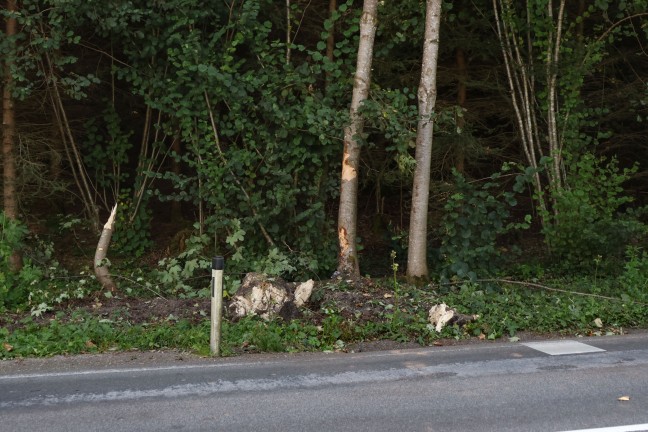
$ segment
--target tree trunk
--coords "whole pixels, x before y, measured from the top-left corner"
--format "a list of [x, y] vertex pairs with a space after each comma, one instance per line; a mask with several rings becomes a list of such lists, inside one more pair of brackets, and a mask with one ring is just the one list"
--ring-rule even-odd
[[[551, 193], [562, 188], [564, 181], [563, 176], [562, 139], [559, 134], [557, 117], [559, 113], [558, 102], [558, 87], [557, 72], [562, 39], [563, 20], [566, 0], [560, 0], [555, 35], [553, 30], [550, 31], [550, 45], [547, 51], [546, 66], [548, 98], [547, 118], [549, 149], [549, 154], [552, 159], [552, 163], [550, 171], [551, 189]], [[548, 14], [553, 24], [553, 1], [549, 1], [548, 6]]]
[[95, 252], [94, 265], [95, 273], [97, 280], [101, 285], [104, 288], [114, 292], [117, 288], [115, 283], [112, 279], [105, 261], [110, 243], [114, 227], [114, 222], [118, 205], [115, 205], [112, 210], [108, 220], [104, 226]]
[[[456, 49], [457, 83], [457, 105], [461, 108], [465, 107], [467, 95], [467, 87], [466, 83], [467, 77], [467, 69], [464, 51], [460, 48]], [[459, 173], [463, 174], [465, 170], [465, 145], [462, 141], [456, 150], [455, 168]], [[465, 124], [465, 119], [463, 115], [457, 117], [456, 126], [458, 130], [463, 131]]]
[[[492, 0], [497, 34], [500, 41], [513, 107], [515, 113], [523, 149], [530, 167], [536, 171], [533, 175], [533, 187], [540, 210], [542, 225], [546, 227], [550, 224], [550, 212], [557, 212], [554, 205], [555, 193], [565, 185], [565, 176], [563, 158], [563, 138], [558, 128], [558, 118], [562, 115], [558, 102], [558, 84], [557, 73], [563, 35], [563, 23], [566, 4], [566, 0], [559, 0], [557, 15], [555, 17], [553, 0], [547, 2], [546, 16], [550, 22], [549, 29], [540, 35], [544, 43], [545, 75], [544, 91], [547, 98], [545, 107], [537, 100], [535, 82], [539, 82], [539, 75], [535, 73], [534, 63], [538, 57], [534, 50], [538, 45], [538, 34], [532, 35], [532, 16], [534, 12], [529, 2], [526, 3], [526, 18], [528, 29], [526, 37], [526, 51], [521, 43], [516, 24], [523, 18], [517, 16], [513, 3], [508, 0]], [[542, 177], [538, 171], [545, 153], [551, 157], [551, 161]], [[546, 129], [540, 130], [545, 123]], [[542, 124], [537, 122], [542, 118]]]
[[[327, 38], [326, 49], [326, 55], [328, 59], [332, 62], [334, 59], [335, 37], [335, 22], [332, 27], [329, 31]], [[337, 0], [329, 0], [329, 17], [332, 18], [334, 13], [337, 8]]]
[[427, 0], [425, 32], [421, 78], [418, 91], [419, 107], [419, 119], [417, 132], [416, 151], [415, 157], [416, 161], [413, 184], [412, 207], [410, 219], [407, 272], [408, 278], [424, 279], [428, 278], [427, 255], [427, 225], [431, 159], [434, 120], [433, 117], [437, 94], [436, 83], [441, 7], [442, 0]]
[[359, 136], [363, 130], [363, 120], [358, 111], [363, 101], [367, 99], [369, 91], [374, 42], [377, 24], [377, 8], [378, 0], [365, 0], [360, 25], [360, 37], [352, 100], [350, 110], [350, 123], [344, 130], [344, 146], [341, 177], [340, 200], [338, 223], [339, 250], [338, 265], [338, 272], [342, 277], [357, 280], [360, 276], [356, 242], [358, 179], [358, 170], [360, 154]]
[[[335, 22], [332, 22], [332, 27], [328, 31], [326, 46], [326, 56], [328, 60], [332, 63], [334, 60], [335, 36]], [[337, 8], [337, 0], [329, 0], [329, 18], [333, 19], [333, 15]], [[326, 74], [326, 81], [325, 81], [327, 88], [331, 80], [331, 73], [327, 71]]]
[[[181, 171], [180, 158], [182, 149], [179, 137], [175, 136], [172, 141], [171, 148], [176, 155], [175, 157], [171, 158], [171, 171], [177, 176], [181, 176]], [[180, 224], [183, 218], [182, 213], [182, 202], [178, 200], [173, 200], [171, 203], [171, 223], [176, 225]]]
[[291, 4], [290, 0], [286, 0], [286, 23], [287, 27], [286, 32], [286, 50], [285, 63], [290, 65], [291, 57], [291, 42], [292, 34], [291, 36], [292, 31], [291, 18]]
[[[13, 77], [11, 71], [11, 59], [6, 59], [3, 72], [4, 77], [2, 105], [3, 114], [2, 118], [3, 132], [2, 146], [3, 166], [3, 209], [5, 214], [8, 219], [16, 220], [18, 216], [18, 204], [16, 188], [15, 145], [15, 129], [16, 131], [14, 102], [12, 93], [13, 85]], [[8, 41], [12, 43], [17, 31], [17, 23], [15, 18], [11, 17], [6, 19], [5, 33]], [[18, 251], [13, 251], [9, 260], [10, 268], [14, 271], [20, 270], [22, 263], [22, 258]], [[16, 0], [7, 0], [7, 11], [12, 12], [17, 10]]]

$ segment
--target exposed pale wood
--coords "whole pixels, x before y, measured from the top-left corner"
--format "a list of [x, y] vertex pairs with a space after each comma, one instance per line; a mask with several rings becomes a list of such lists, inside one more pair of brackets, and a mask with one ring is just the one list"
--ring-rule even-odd
[[104, 226], [95, 252], [94, 263], [95, 274], [98, 282], [102, 285], [102, 287], [111, 291], [115, 291], [117, 287], [110, 275], [108, 268], [105, 263], [105, 261], [113, 232], [117, 208], [115, 204], [108, 219]]
[[368, 98], [371, 78], [371, 67], [373, 59], [373, 50], [377, 24], [377, 12], [378, 0], [365, 0], [360, 25], [360, 37], [350, 113], [350, 122], [344, 131], [344, 145], [341, 174], [340, 201], [338, 217], [338, 229], [339, 251], [337, 271], [343, 278], [357, 280], [360, 275], [358, 257], [356, 245], [357, 223], [358, 171], [361, 148], [359, 136], [363, 131], [364, 121], [359, 112], [360, 106]]

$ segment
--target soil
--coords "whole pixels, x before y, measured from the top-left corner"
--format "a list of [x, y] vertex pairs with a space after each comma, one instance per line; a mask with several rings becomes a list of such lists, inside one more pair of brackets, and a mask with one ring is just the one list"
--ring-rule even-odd
[[[65, 314], [47, 312], [41, 316], [32, 318], [36, 322], [45, 323], [56, 318], [61, 321], [72, 320], [74, 311], [80, 311], [101, 319], [123, 320], [132, 324], [137, 324], [181, 320], [197, 323], [207, 319], [210, 309], [210, 299], [201, 298], [183, 299], [158, 297], [145, 299], [120, 297], [118, 292], [111, 298], [106, 298], [100, 291], [94, 298], [70, 301], [63, 310]], [[307, 315], [303, 317], [318, 326], [326, 316], [322, 310], [333, 306], [339, 315], [359, 323], [385, 320], [385, 305], [394, 303], [393, 290], [370, 279], [363, 279], [358, 285], [344, 289], [331, 281], [321, 281], [316, 283]], [[88, 365], [107, 367], [116, 366], [133, 367], [145, 364], [163, 365], [207, 360], [195, 354], [173, 350], [110, 352], [102, 354], [88, 354], [73, 356], [57, 356], [50, 359], [19, 359], [0, 362], [0, 372], [10, 368], [20, 371], [22, 366], [38, 369], [39, 365], [64, 363], [70, 368]], [[341, 351], [346, 353], [421, 348], [417, 342], [399, 342], [391, 340], [374, 340], [347, 344]], [[447, 346], [494, 343], [483, 338], [473, 337], [465, 339], [442, 339], [434, 341], [433, 346]], [[11, 330], [21, 326], [20, 321], [31, 314], [27, 313], [0, 315], [0, 326]], [[520, 342], [564, 337], [559, 334], [541, 334], [521, 331], [517, 336]], [[235, 355], [260, 359], [266, 356], [279, 356], [287, 354], [261, 354], [241, 349], [236, 351]]]

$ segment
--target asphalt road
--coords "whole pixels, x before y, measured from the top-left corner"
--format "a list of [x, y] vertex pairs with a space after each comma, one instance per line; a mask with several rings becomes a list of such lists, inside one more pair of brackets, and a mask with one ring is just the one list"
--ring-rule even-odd
[[[561, 431], [617, 427], [608, 431], [648, 431], [648, 336], [615, 336], [576, 340], [581, 344], [562, 344], [530, 346], [518, 343], [503, 343], [352, 354], [279, 355], [240, 359], [213, 359], [117, 366], [94, 366], [71, 367], [64, 362], [29, 367], [17, 362], [0, 362], [0, 431], [325, 431]], [[548, 355], [547, 349], [559, 350]]]

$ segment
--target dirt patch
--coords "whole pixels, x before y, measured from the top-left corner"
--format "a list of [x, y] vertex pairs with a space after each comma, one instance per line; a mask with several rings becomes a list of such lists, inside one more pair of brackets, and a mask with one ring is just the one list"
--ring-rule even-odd
[[[123, 297], [118, 293], [112, 298], [105, 297], [100, 291], [94, 297], [72, 301], [38, 317], [30, 317], [37, 323], [46, 324], [53, 320], [64, 323], [78, 319], [79, 313], [97, 318], [138, 325], [185, 320], [195, 324], [209, 320], [210, 298], [179, 299], [175, 298], [135, 298]], [[302, 319], [320, 327], [329, 316], [336, 315], [341, 317], [340, 326], [344, 327], [344, 331], [354, 331], [353, 327], [369, 323], [389, 323], [390, 315], [396, 308], [404, 306], [406, 302], [387, 284], [364, 278], [358, 285], [346, 286], [336, 281], [317, 281], [310, 300], [306, 306], [308, 310], [303, 312]], [[146, 356], [151, 356], [162, 362], [176, 362], [191, 361], [201, 358], [192, 354], [165, 350], [166, 351], [109, 353], [103, 361], [128, 364], [146, 360]], [[351, 342], [339, 348], [345, 352], [359, 352], [421, 348], [417, 342], [399, 342], [391, 340], [368, 340], [360, 342]], [[25, 325], [22, 321], [30, 316], [29, 312], [0, 315], [0, 326], [11, 331]], [[434, 346], [445, 346], [492, 343], [482, 337], [435, 340], [431, 342]], [[565, 337], [561, 334], [543, 334], [528, 332], [519, 332], [515, 337], [521, 342]], [[429, 297], [407, 313], [426, 313], [435, 297], [431, 292]], [[236, 355], [259, 355], [243, 347], [233, 350]]]

